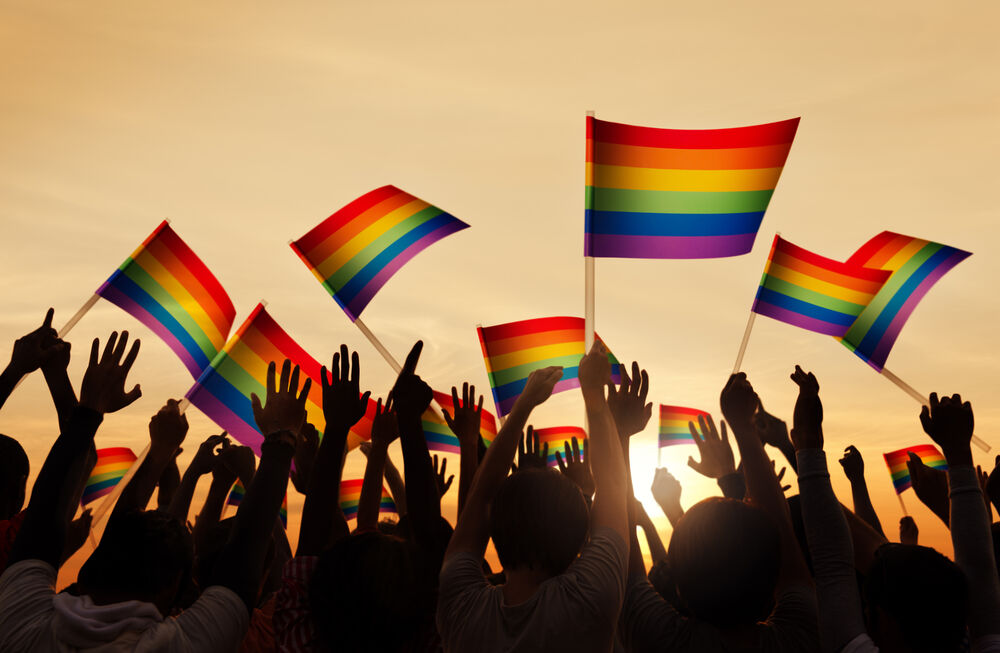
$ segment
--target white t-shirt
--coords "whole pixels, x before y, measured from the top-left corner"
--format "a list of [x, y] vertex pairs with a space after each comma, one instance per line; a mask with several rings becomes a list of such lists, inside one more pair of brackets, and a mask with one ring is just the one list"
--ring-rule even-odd
[[155, 606], [147, 602], [131, 601], [101, 606], [96, 605], [86, 596], [77, 597], [55, 594], [56, 570], [40, 560], [24, 560], [8, 567], [0, 577], [0, 651], [11, 653], [26, 651], [140, 652], [237, 651], [248, 628], [249, 617], [245, 604], [233, 591], [220, 586], [208, 587], [193, 605], [176, 618], [162, 618]]

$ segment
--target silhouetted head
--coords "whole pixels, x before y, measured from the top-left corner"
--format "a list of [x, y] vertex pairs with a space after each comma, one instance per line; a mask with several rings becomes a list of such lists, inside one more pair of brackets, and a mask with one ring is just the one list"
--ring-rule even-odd
[[8, 520], [23, 509], [26, 491], [26, 484], [30, 469], [28, 458], [24, 450], [17, 440], [8, 436], [0, 434], [0, 520]]
[[193, 556], [192, 539], [186, 527], [178, 520], [158, 511], [134, 511], [111, 519], [97, 548], [80, 570], [79, 583], [82, 593], [90, 595], [96, 603], [103, 604], [128, 600], [138, 600], [154, 603], [165, 616], [170, 612], [179, 593], [188, 583], [191, 575]]
[[341, 539], [328, 551], [322, 555], [311, 579], [309, 598], [312, 617], [325, 650], [352, 651], [402, 651], [413, 638], [427, 610], [420, 609], [423, 603], [415, 574], [414, 563], [409, 545], [404, 540], [370, 530]]
[[499, 559], [505, 570], [527, 569], [541, 570], [552, 576], [560, 574], [576, 559], [585, 541], [589, 518], [587, 507], [579, 487], [566, 476], [553, 470], [532, 470], [518, 472], [506, 478], [492, 501], [490, 512], [490, 533], [495, 545]]
[[[230, 517], [219, 522], [211, 527], [203, 537], [199, 537], [193, 569], [193, 580], [202, 591], [212, 584], [216, 566], [219, 561], [228, 542], [235, 522], [235, 517]], [[266, 571], [274, 562], [276, 551], [275, 543], [272, 537], [266, 553], [263, 567]], [[268, 579], [268, 573], [263, 573], [261, 577], [261, 585], [258, 589], [258, 598], [263, 592], [263, 588]]]
[[907, 652], [912, 653], [950, 653], [961, 649], [966, 630], [966, 621], [968, 606], [968, 593], [964, 575], [955, 563], [931, 548], [915, 545], [905, 545], [892, 543], [879, 548], [864, 585], [868, 631], [877, 646], [885, 653]]
[[755, 623], [767, 617], [773, 606], [773, 596], [778, 574], [780, 544], [778, 531], [771, 519], [759, 509], [737, 500], [722, 498], [709, 498], [698, 503], [685, 513], [676, 526], [669, 544], [668, 562], [680, 599], [694, 617], [722, 628], [727, 628]]

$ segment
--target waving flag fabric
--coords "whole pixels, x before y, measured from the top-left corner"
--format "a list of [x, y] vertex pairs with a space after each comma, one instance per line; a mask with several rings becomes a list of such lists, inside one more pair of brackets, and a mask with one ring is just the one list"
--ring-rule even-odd
[[841, 342], [875, 369], [881, 371], [902, 327], [922, 298], [939, 279], [961, 261], [970, 256], [970, 252], [941, 244], [886, 231], [868, 241], [846, 262], [887, 271], [892, 275], [843, 336]]
[[690, 435], [689, 422], [693, 422], [697, 426], [699, 416], [709, 417], [709, 413], [698, 409], [667, 405], [660, 405], [659, 437], [658, 446], [663, 447], [684, 444], [695, 444], [694, 438]]
[[658, 129], [603, 121], [587, 117], [585, 256], [599, 257], [654, 258], [706, 258], [736, 256], [750, 252], [763, 217], [781, 173], [798, 126], [798, 118], [767, 124], [727, 129], [699, 130]]
[[339, 210], [299, 239], [291, 243], [292, 248], [354, 322], [376, 293], [404, 264], [424, 249], [444, 237], [469, 226], [450, 214], [389, 184], [365, 194]]
[[[322, 434], [325, 424], [322, 406], [321, 365], [296, 343], [274, 320], [262, 305], [258, 305], [186, 395], [191, 402], [239, 442], [254, 449], [259, 457], [263, 436], [257, 429], [251, 406], [251, 394], [255, 393], [263, 400], [266, 396], [266, 373], [269, 362], [275, 362], [279, 376], [282, 363], [286, 358], [301, 368], [300, 384], [307, 376], [313, 380], [306, 404], [307, 418]], [[370, 400], [365, 415], [350, 431], [348, 443], [351, 448], [370, 438], [371, 426], [375, 411], [375, 402]]]
[[95, 500], [111, 493], [138, 458], [128, 447], [111, 447], [97, 450], [97, 461], [86, 483], [81, 502], [85, 506]]
[[[427, 445], [429, 450], [450, 453], [460, 453], [460, 444], [458, 439], [438, 412], [429, 408], [422, 417], [423, 428]], [[497, 432], [496, 418], [483, 408], [480, 421], [480, 434], [484, 442], [488, 446], [496, 436]], [[440, 408], [447, 411], [454, 417], [454, 406], [451, 394], [434, 391], [433, 395], [435, 401]]]
[[776, 235], [752, 309], [756, 313], [768, 316], [802, 328], [833, 336], [843, 336], [890, 276], [885, 270], [867, 268], [854, 263], [843, 263], [814, 254], [783, 239]]
[[581, 460], [583, 443], [587, 436], [586, 431], [579, 427], [568, 426], [564, 427], [551, 427], [539, 429], [534, 429], [533, 433], [538, 436], [539, 450], [548, 444], [548, 451], [547, 464], [551, 467], [559, 466], [555, 455], [558, 451], [563, 457], [565, 463], [565, 443], [571, 443], [573, 437], [577, 438], [581, 453]]
[[[357, 515], [363, 483], [363, 479], [357, 479], [342, 481], [340, 491], [340, 505], [346, 519], [355, 519]], [[396, 513], [397, 509], [390, 495], [383, 485], [379, 508], [379, 513]]]
[[[556, 384], [553, 393], [579, 387], [578, 366], [585, 352], [584, 319], [575, 317], [553, 317], [534, 319], [478, 328], [478, 333], [490, 382], [499, 415], [504, 416], [510, 412], [515, 401], [525, 387], [528, 377], [532, 371], [550, 366], [560, 366], [564, 367], [562, 379]], [[615, 383], [620, 383], [619, 363], [609, 351], [609, 358], [612, 363], [612, 376]]]
[[910, 451], [915, 453], [926, 466], [947, 471], [948, 466], [944, 457], [938, 449], [932, 445], [922, 444], [883, 454], [888, 467], [897, 495], [912, 485], [911, 477], [908, 470], [907, 463]]
[[133, 316], [159, 336], [177, 355], [194, 378], [199, 376], [225, 344], [235, 317], [235, 311], [229, 296], [208, 268], [164, 221], [154, 231], [96, 292]]

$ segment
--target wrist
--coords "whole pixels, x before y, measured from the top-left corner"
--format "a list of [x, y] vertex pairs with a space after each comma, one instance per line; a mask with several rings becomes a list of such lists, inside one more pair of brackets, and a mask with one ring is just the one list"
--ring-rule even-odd
[[592, 387], [586, 387], [581, 385], [581, 390], [585, 403], [597, 402], [606, 403], [605, 390], [604, 386]]
[[971, 447], [966, 445], [952, 448], [946, 448], [942, 447], [942, 451], [949, 466], [959, 466], [964, 465], [973, 466], [973, 460], [971, 451]]

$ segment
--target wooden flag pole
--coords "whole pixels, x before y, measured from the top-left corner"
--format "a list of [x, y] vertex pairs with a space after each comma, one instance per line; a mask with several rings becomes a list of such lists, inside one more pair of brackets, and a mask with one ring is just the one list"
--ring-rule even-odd
[[740, 346], [734, 366], [732, 374], [736, 374], [740, 371], [755, 319], [756, 313], [751, 310], [749, 316], [745, 329], [745, 331]]
[[903, 501], [901, 494], [897, 492], [897, 498], [899, 501], [901, 508], [903, 512], [904, 516], [909, 516], [909, 514]]
[[[916, 400], [922, 405], [927, 406], [928, 404], [926, 397], [886, 368], [883, 368], [880, 373], [885, 378], [894, 384]], [[991, 446], [980, 438], [973, 434], [972, 442], [985, 452], [991, 451]]]
[[381, 354], [384, 359], [397, 374], [401, 373], [402, 367], [375, 335], [372, 333], [359, 317], [354, 320], [354, 324], [369, 341], [377, 351]]
[[[585, 354], [589, 352], [594, 342], [595, 324], [595, 261], [593, 256], [584, 256], [585, 268], [585, 308], [584, 312], [585, 322]], [[592, 110], [586, 112], [587, 117], [595, 117], [595, 112]]]
[[57, 333], [57, 335], [60, 339], [65, 337], [68, 333], [97, 302], [101, 297], [95, 293], [84, 304]]

